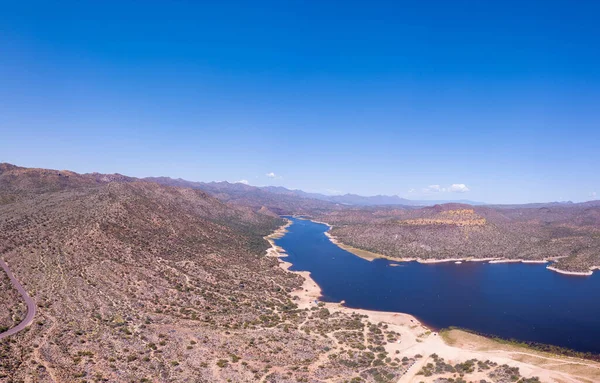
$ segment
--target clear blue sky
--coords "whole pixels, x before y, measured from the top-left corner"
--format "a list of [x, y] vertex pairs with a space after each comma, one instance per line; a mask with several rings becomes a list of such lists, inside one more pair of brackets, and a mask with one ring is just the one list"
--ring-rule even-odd
[[136, 176], [164, 175], [194, 180], [246, 180], [255, 185], [272, 184], [318, 192], [351, 192], [365, 195], [395, 194], [414, 199], [467, 199], [501, 203], [565, 200], [591, 200], [600, 189], [600, 1], [362, 1], [255, 1], [251, 2], [201, 1], [120, 1], [3, 2], [0, 17], [0, 162], [87, 172], [116, 172]]

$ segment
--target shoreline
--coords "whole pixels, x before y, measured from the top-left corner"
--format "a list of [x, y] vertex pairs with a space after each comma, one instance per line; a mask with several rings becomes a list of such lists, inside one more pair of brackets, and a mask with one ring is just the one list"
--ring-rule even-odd
[[577, 276], [589, 276], [593, 275], [593, 270], [590, 270], [586, 272], [575, 272], [562, 270], [551, 266], [549, 266], [545, 269], [549, 270], [562, 274], [566, 275]]
[[[584, 375], [595, 376], [600, 370], [600, 364], [580, 358], [554, 354], [515, 345], [506, 345], [486, 337], [459, 330], [452, 330], [454, 334], [450, 340], [436, 329], [428, 326], [413, 315], [405, 313], [357, 309], [345, 306], [345, 302], [321, 302], [322, 291], [319, 285], [313, 280], [309, 271], [296, 271], [288, 270], [293, 264], [284, 260], [288, 255], [284, 249], [276, 245], [274, 240], [283, 236], [293, 221], [286, 219], [288, 222], [270, 235], [263, 237], [272, 245], [266, 252], [268, 256], [276, 257], [281, 268], [287, 272], [299, 275], [303, 278], [302, 286], [291, 292], [292, 301], [302, 310], [309, 310], [319, 307], [327, 308], [331, 312], [340, 312], [348, 315], [357, 314], [362, 315], [371, 323], [386, 323], [390, 330], [398, 332], [401, 341], [384, 344], [387, 353], [400, 357], [420, 354], [425, 356], [416, 363], [417, 365], [400, 378], [400, 382], [411, 382], [416, 379], [417, 373], [430, 359], [427, 355], [437, 354], [450, 361], [456, 362], [474, 359], [495, 361], [498, 365], [505, 364], [519, 368], [523, 377], [539, 376], [542, 382], [560, 381], [566, 377], [573, 378], [572, 372], [556, 367], [548, 367], [545, 363], [549, 360], [558, 361], [570, 366], [574, 364], [587, 368]], [[531, 360], [522, 360], [523, 355]]]
[[288, 255], [284, 249], [274, 243], [274, 239], [280, 238], [287, 232], [287, 228], [292, 224], [291, 220], [287, 219], [287, 223], [268, 236], [264, 237], [272, 246], [267, 250], [267, 255], [278, 258], [279, 266], [287, 272], [299, 275], [303, 277], [304, 281], [301, 288], [290, 293], [293, 297], [297, 297], [296, 303], [300, 309], [314, 307], [316, 301], [333, 312], [338, 311], [348, 314], [358, 313], [356, 314], [366, 315], [368, 319], [376, 323], [381, 321], [400, 326], [411, 325], [413, 330], [417, 329], [423, 331], [437, 331], [425, 325], [413, 315], [399, 312], [367, 310], [345, 306], [343, 301], [337, 303], [333, 302], [321, 302], [322, 291], [319, 285], [313, 280], [309, 271], [294, 271], [289, 269], [293, 264], [284, 260]]
[[[369, 261], [377, 259], [385, 259], [396, 262], [417, 262], [423, 264], [432, 264], [452, 262], [487, 262], [491, 264], [516, 263], [531, 264], [544, 264], [551, 263], [562, 257], [556, 258], [550, 258], [538, 260], [517, 259], [499, 258], [495, 257], [487, 258], [473, 258], [469, 257], [465, 258], [426, 259], [416, 258], [397, 258], [378, 253], [360, 249], [354, 247], [343, 243], [330, 233], [333, 226], [327, 223], [318, 221], [311, 220], [312, 222], [323, 224], [330, 228], [324, 233], [330, 240], [333, 243], [339, 247], [359, 257]], [[548, 265], [545, 269], [565, 275], [578, 276], [592, 276], [594, 270], [600, 270], [600, 266], [592, 266], [589, 271], [583, 272], [576, 272], [559, 269]]]

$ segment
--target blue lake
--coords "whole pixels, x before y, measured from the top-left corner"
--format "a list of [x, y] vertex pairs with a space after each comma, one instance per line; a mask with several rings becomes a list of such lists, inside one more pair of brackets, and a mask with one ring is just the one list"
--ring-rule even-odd
[[285, 259], [293, 264], [291, 270], [310, 271], [313, 278], [323, 290], [322, 300], [336, 302], [344, 300], [347, 307], [410, 313], [433, 328], [456, 326], [503, 337], [562, 346], [580, 351], [600, 353], [600, 272], [588, 277], [569, 276], [549, 271], [544, 264], [496, 264], [467, 262], [460, 264], [449, 263], [425, 264], [414, 262], [401, 263], [397, 268], [389, 265], [398, 263], [382, 259], [366, 261], [336, 246], [325, 235], [328, 226], [305, 220], [287, 217], [293, 221], [288, 233], [275, 242], [290, 255]]

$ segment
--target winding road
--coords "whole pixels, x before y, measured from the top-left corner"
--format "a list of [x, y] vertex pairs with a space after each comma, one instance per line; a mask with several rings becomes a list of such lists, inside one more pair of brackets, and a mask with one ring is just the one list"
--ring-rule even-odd
[[36, 311], [36, 306], [34, 300], [29, 296], [24, 288], [18, 281], [12, 273], [8, 266], [4, 261], [0, 259], [0, 265], [4, 270], [8, 276], [13, 285], [17, 290], [23, 298], [26, 304], [27, 308], [27, 314], [23, 321], [16, 326], [4, 332], [0, 333], [0, 340], [17, 333], [21, 331], [30, 325], [33, 321]]

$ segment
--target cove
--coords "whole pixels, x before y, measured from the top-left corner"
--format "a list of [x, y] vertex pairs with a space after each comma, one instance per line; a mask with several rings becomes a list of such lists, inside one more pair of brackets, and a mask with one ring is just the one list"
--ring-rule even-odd
[[417, 317], [425, 324], [436, 329], [455, 326], [497, 336], [560, 346], [584, 352], [600, 353], [600, 272], [588, 277], [569, 276], [546, 270], [546, 265], [517, 263], [493, 264], [476, 262], [425, 264], [414, 262], [400, 263], [383, 259], [368, 261], [354, 255], [332, 243], [325, 235], [327, 225], [287, 216], [293, 222], [284, 236], [275, 240], [276, 244], [284, 249], [288, 256], [285, 260], [293, 264], [291, 270], [311, 272], [312, 277], [322, 290], [322, 300], [330, 302], [345, 301], [345, 305], [352, 308], [409, 313]]

